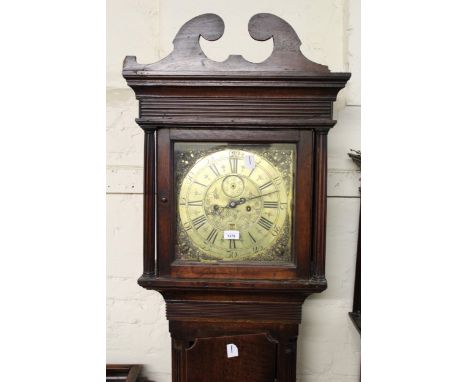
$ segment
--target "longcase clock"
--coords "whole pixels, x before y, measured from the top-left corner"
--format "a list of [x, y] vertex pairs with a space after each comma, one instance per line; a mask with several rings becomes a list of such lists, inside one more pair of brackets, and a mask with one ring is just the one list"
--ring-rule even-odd
[[327, 67], [308, 60], [300, 51], [301, 42], [291, 26], [279, 17], [269, 14], [256, 14], [249, 22], [248, 29], [252, 38], [259, 41], [273, 39], [274, 46], [270, 57], [260, 64], [251, 63], [239, 56], [230, 56], [225, 62], [215, 62], [206, 57], [199, 45], [200, 36], [210, 41], [218, 40], [224, 32], [223, 20], [215, 14], [205, 14], [194, 18], [182, 26], [174, 40], [174, 52], [155, 64], [140, 65], [132, 55], [124, 58], [123, 75], [139, 101], [139, 116], [137, 122], [145, 132], [144, 151], [144, 271], [138, 282], [142, 287], [160, 292], [165, 298], [172, 341], [172, 377], [174, 382], [246, 381], [253, 382], [293, 382], [296, 374], [296, 344], [303, 300], [309, 295], [326, 289], [325, 268], [326, 185], [327, 169], [327, 132], [336, 123], [332, 118], [333, 102], [350, 77], [350, 73], [331, 73]]

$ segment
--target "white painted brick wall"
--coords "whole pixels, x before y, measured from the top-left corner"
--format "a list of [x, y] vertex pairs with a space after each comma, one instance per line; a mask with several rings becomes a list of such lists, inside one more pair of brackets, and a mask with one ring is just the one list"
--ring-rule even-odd
[[249, 39], [246, 29], [248, 18], [258, 12], [270, 12], [286, 19], [295, 28], [303, 42], [302, 51], [310, 58], [328, 65], [335, 71], [351, 70], [353, 74], [352, 83], [341, 94], [335, 106], [335, 119], [339, 120], [329, 136], [328, 212], [327, 263], [326, 270], [329, 287], [324, 293], [309, 297], [304, 304], [298, 347], [298, 382], [355, 382], [359, 381], [360, 338], [346, 314], [352, 309], [355, 257], [359, 211], [359, 196], [360, 174], [347, 155], [350, 148], [360, 149], [360, 96], [359, 3], [354, 0], [301, 0], [285, 2], [277, 0], [223, 2], [215, 1], [191, 2], [183, 0], [115, 0], [108, 2], [107, 175], [107, 361], [114, 363], [145, 363], [145, 374], [156, 382], [171, 382], [170, 339], [163, 300], [159, 293], [147, 291], [137, 285], [136, 281], [142, 270], [142, 183], [143, 133], [134, 121], [137, 114], [137, 102], [132, 91], [126, 87], [120, 74], [122, 61], [125, 55], [137, 55], [139, 62], [153, 62], [172, 50], [171, 41], [179, 27], [190, 18], [201, 13], [212, 12], [219, 14], [226, 21], [226, 35], [217, 44], [203, 44], [211, 58], [223, 59], [228, 54], [242, 54], [252, 60], [258, 61], [267, 56], [271, 45], [260, 46]]

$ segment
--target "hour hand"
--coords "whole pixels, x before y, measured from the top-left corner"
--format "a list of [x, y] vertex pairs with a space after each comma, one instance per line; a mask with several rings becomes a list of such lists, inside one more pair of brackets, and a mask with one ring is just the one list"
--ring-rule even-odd
[[238, 200], [232, 200], [228, 203], [227, 207], [231, 208], [235, 208], [238, 205], [245, 203], [246, 199], [245, 198], [241, 198]]
[[215, 205], [217, 204], [213, 205], [212, 209], [213, 213], [218, 214], [224, 209], [229, 208], [229, 205], [225, 206]]

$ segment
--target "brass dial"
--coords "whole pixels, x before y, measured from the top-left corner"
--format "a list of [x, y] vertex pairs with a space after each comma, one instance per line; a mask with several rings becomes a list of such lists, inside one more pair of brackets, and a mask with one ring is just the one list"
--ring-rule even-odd
[[[181, 180], [178, 202], [178, 211], [181, 228], [194, 247], [209, 257], [220, 260], [237, 261], [254, 258], [272, 250], [280, 235], [288, 228], [290, 233], [289, 219], [292, 202], [292, 195], [280, 169], [257, 152], [240, 149], [227, 148], [202, 156], [190, 169]], [[234, 237], [229, 239], [226, 235], [227, 231], [234, 231]]]

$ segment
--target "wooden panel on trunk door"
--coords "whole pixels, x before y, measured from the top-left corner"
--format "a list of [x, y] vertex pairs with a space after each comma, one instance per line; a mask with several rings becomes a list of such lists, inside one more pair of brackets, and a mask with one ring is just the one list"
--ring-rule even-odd
[[[217, 337], [197, 339], [192, 347], [187, 350], [187, 370], [190, 370], [187, 381], [192, 382], [274, 382], [276, 375], [276, 360], [277, 344], [262, 333], [260, 334]], [[235, 346], [239, 355], [228, 358], [228, 348], [230, 346], [231, 354], [235, 353]]]

